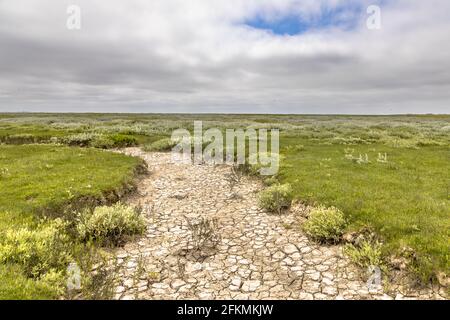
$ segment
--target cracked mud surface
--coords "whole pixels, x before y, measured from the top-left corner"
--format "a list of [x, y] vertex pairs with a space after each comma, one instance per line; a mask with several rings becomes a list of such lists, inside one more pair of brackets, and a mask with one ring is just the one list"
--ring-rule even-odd
[[[228, 178], [231, 171], [230, 166], [216, 166], [183, 164], [172, 160], [170, 153], [146, 153], [136, 148], [127, 148], [124, 153], [142, 157], [147, 163], [151, 174], [139, 183], [137, 194], [129, 202], [143, 207], [148, 223], [148, 228], [144, 236], [118, 249], [116, 253], [120, 282], [115, 291], [115, 299], [402, 299], [406, 298], [439, 299], [443, 293], [434, 287], [414, 292], [407, 292], [399, 287], [389, 294], [384, 293], [381, 287], [369, 290], [365, 280], [343, 255], [341, 246], [325, 246], [312, 243], [300, 230], [294, 213], [279, 215], [268, 214], [257, 207], [257, 193], [262, 187], [259, 181], [245, 177], [232, 189]], [[199, 257], [194, 253], [185, 252], [191, 236], [185, 217], [194, 219], [202, 216], [217, 219], [221, 241], [215, 252], [208, 256]]]

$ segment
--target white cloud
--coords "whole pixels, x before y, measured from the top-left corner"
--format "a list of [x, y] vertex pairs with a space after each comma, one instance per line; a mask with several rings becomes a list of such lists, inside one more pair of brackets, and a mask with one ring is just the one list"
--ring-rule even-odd
[[[159, 112], [170, 111], [203, 112], [379, 113], [394, 112], [449, 112], [450, 90], [450, 46], [449, 42], [450, 20], [445, 14], [450, 11], [450, 3], [445, 0], [400, 0], [384, 1], [382, 8], [382, 31], [367, 31], [363, 15], [355, 30], [347, 31], [335, 29], [314, 30], [295, 36], [282, 36], [246, 26], [244, 22], [256, 15], [271, 19], [294, 14], [310, 20], [324, 7], [363, 2], [368, 6], [372, 1], [310, 0], [154, 0], [110, 1], [92, 0], [32, 0], [10, 1], [2, 0], [0, 6], [0, 111], [94, 111]], [[80, 5], [82, 15], [81, 31], [69, 31], [66, 27], [66, 7], [71, 4]]]

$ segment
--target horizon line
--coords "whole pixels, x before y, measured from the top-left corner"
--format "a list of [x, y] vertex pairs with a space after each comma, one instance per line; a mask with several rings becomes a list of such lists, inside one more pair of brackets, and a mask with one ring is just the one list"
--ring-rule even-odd
[[95, 115], [93, 114], [128, 115], [152, 115], [150, 114], [159, 115], [262, 115], [285, 116], [450, 116], [450, 113], [378, 113], [369, 114], [361, 113], [251, 113], [241, 113], [219, 112], [79, 112], [75, 111], [65, 112], [37, 111], [0, 111], [0, 115], [5, 114], [48, 114], [46, 115], [55, 114], [74, 114], [78, 115], [87, 114]]

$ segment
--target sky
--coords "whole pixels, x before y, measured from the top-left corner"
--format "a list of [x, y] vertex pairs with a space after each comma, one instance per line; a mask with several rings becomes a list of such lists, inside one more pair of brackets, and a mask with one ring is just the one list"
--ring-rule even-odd
[[[450, 0], [162, 0], [0, 0], [0, 112], [161, 112], [350, 114], [450, 113]], [[366, 9], [371, 5], [378, 5], [381, 10], [380, 29], [367, 28], [367, 21], [371, 16]], [[67, 20], [74, 17], [66, 10], [71, 4], [80, 7], [80, 29], [67, 29]]]

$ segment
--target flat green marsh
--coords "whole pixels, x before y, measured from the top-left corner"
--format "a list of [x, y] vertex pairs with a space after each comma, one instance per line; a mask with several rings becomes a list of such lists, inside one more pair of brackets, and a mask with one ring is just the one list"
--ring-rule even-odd
[[[450, 273], [450, 115], [400, 116], [335, 116], [265, 115], [91, 114], [2, 114], [0, 118], [0, 141], [11, 144], [38, 141], [55, 142], [77, 141], [77, 134], [89, 134], [94, 147], [96, 139], [123, 140], [139, 145], [148, 145], [165, 137], [170, 137], [172, 130], [181, 128], [192, 129], [194, 120], [202, 120], [204, 128], [280, 128], [280, 151], [283, 157], [278, 180], [292, 184], [295, 198], [305, 202], [338, 207], [350, 222], [349, 230], [356, 230], [362, 227], [372, 227], [383, 239], [385, 252], [389, 254], [401, 251], [405, 247], [411, 247], [416, 253], [415, 272], [425, 280], [432, 278], [439, 272]], [[0, 201], [0, 230], [24, 223], [31, 218], [33, 210], [51, 204], [57, 199], [66, 200], [76, 193], [94, 194], [118, 184], [129, 175], [136, 160], [88, 149], [74, 149], [52, 146], [34, 146], [22, 147], [2, 146], [0, 158], [2, 197]]]

